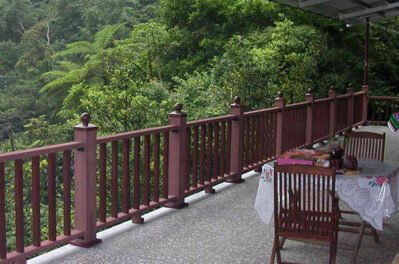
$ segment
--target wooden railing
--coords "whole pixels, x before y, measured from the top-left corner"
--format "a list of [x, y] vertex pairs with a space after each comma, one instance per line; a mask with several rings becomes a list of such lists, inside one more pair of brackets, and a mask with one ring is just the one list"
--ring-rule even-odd
[[378, 125], [386, 125], [389, 118], [392, 113], [395, 112], [399, 111], [399, 97], [387, 96], [369, 96], [369, 98], [368, 103], [369, 101], [368, 110], [368, 123]]
[[[0, 263], [25, 263], [27, 258], [37, 253], [65, 243], [88, 247], [100, 242], [96, 235], [98, 230], [131, 219], [136, 223], [143, 223], [143, 213], [161, 206], [180, 208], [186, 206], [185, 197], [201, 190], [213, 194], [213, 186], [222, 182], [240, 183], [242, 173], [258, 168], [290, 148], [309, 146], [356, 126], [365, 123], [367, 110], [367, 86], [355, 94], [350, 87], [345, 95], [336, 96], [335, 91], [331, 89], [328, 98], [315, 100], [311, 90], [307, 93], [305, 102], [285, 106], [282, 92], [276, 97], [275, 108], [246, 112], [238, 97], [235, 98], [228, 115], [190, 122], [186, 120], [187, 115], [182, 110], [182, 105], [178, 103], [169, 117], [169, 125], [97, 138], [97, 127], [91, 124], [89, 114], [82, 114], [82, 124], [75, 127], [75, 140], [69, 143], [21, 151], [0, 154]], [[13, 206], [6, 209], [5, 195], [13, 191]], [[41, 213], [44, 209], [48, 211], [48, 221], [42, 222]], [[8, 229], [6, 223], [15, 214], [15, 223]], [[16, 248], [10, 248], [7, 238], [15, 240]], [[59, 223], [57, 216], [61, 211], [64, 219]], [[47, 188], [47, 193], [40, 193], [44, 184]], [[41, 233], [43, 227], [49, 232], [45, 235]], [[28, 225], [31, 232], [24, 232]]]

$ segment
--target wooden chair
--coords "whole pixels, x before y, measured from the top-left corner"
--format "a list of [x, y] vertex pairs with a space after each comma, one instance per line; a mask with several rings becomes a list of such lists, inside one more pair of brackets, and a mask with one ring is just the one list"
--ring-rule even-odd
[[385, 133], [381, 134], [377, 133], [364, 131], [358, 132], [346, 132], [344, 135], [344, 152], [346, 156], [351, 155], [357, 158], [372, 159], [382, 161], [384, 161], [385, 137]]
[[[362, 131], [357, 132], [346, 132], [344, 135], [344, 152], [346, 156], [351, 155], [357, 158], [372, 159], [382, 161], [384, 161], [385, 139], [385, 133], [381, 134], [372, 132]], [[349, 210], [343, 210], [339, 209], [340, 220], [339, 221], [339, 231], [346, 232], [356, 233], [358, 237], [356, 245], [355, 244], [354, 254], [351, 262], [355, 263], [363, 235], [364, 234], [373, 236], [375, 242], [379, 243], [379, 237], [377, 232], [371, 225], [364, 221], [349, 221], [344, 219], [341, 215], [348, 214], [356, 215], [356, 212]]]
[[280, 250], [285, 239], [301, 240], [302, 241], [327, 243], [330, 247], [330, 254], [329, 263], [336, 263], [338, 220], [337, 201], [335, 197], [335, 169], [318, 167], [309, 165], [279, 165], [275, 162], [274, 169], [274, 213], [275, 235], [270, 263], [274, 263], [275, 256], [277, 256], [277, 263], [281, 263], [281, 254]]

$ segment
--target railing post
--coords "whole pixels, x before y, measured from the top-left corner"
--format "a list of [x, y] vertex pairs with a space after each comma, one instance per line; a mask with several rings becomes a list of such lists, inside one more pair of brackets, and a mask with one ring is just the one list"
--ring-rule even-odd
[[354, 91], [351, 85], [350, 83], [347, 89], [347, 94], [351, 95], [350, 96], [348, 99], [348, 121], [349, 131], [352, 130], [353, 123], [354, 107]]
[[82, 149], [78, 149], [75, 153], [75, 223], [76, 229], [80, 230], [84, 232], [83, 238], [76, 239], [70, 243], [73, 245], [88, 248], [102, 241], [96, 237], [96, 147], [97, 127], [89, 123], [90, 121], [90, 115], [87, 113], [82, 113], [81, 118], [82, 124], [78, 125], [74, 127], [74, 140], [77, 141], [84, 142], [84, 146]]
[[332, 99], [330, 102], [330, 117], [329, 132], [330, 138], [334, 137], [335, 136], [336, 128], [336, 91], [335, 91], [333, 86], [332, 85], [330, 89], [328, 92], [328, 97]]
[[367, 92], [363, 95], [362, 106], [362, 120], [365, 126], [367, 122], [368, 108], [368, 97], [369, 87], [368, 85], [364, 85], [363, 87], [362, 85], [362, 91], [363, 91]]
[[188, 204], [184, 202], [185, 192], [185, 181], [187, 180], [188, 164], [188, 158], [185, 154], [188, 147], [187, 141], [188, 142], [186, 125], [187, 121], [187, 114], [181, 111], [183, 107], [181, 103], [175, 105], [174, 111], [169, 114], [169, 121], [170, 125], [176, 125], [178, 128], [169, 133], [169, 149], [168, 178], [168, 192], [170, 196], [175, 196], [176, 200], [165, 205], [166, 207], [171, 208], [179, 209], [187, 206]]
[[313, 90], [309, 88], [306, 94], [306, 102], [308, 102], [307, 108], [306, 127], [306, 144], [307, 146], [311, 146], [313, 142], [313, 128], [314, 106], [314, 96], [312, 91]]
[[233, 103], [230, 106], [230, 114], [237, 116], [232, 120], [231, 129], [231, 138], [230, 169], [230, 174], [234, 174], [231, 178], [227, 179], [226, 182], [233, 183], [240, 183], [244, 181], [241, 177], [242, 175], [243, 154], [244, 134], [244, 108], [240, 102], [241, 100], [239, 96], [236, 96]]
[[275, 100], [275, 107], [281, 108], [279, 112], [277, 112], [276, 129], [276, 156], [278, 156], [282, 154], [283, 150], [283, 140], [284, 122], [285, 102], [283, 96], [283, 92], [281, 91], [277, 93], [279, 94]]

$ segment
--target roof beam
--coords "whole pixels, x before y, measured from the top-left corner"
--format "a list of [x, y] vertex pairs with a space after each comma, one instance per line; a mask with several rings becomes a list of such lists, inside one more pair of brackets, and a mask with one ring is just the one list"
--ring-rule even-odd
[[393, 3], [376, 7], [364, 9], [364, 10], [357, 11], [349, 13], [342, 14], [342, 13], [339, 14], [339, 18], [340, 20], [344, 20], [350, 18], [362, 16], [366, 16], [370, 14], [382, 11], [387, 11], [391, 9], [394, 9], [399, 7], [399, 2], [394, 2], [396, 3]]
[[319, 4], [329, 2], [332, 0], [308, 0], [306, 1], [300, 1], [299, 3], [299, 7], [302, 8], [303, 8]]

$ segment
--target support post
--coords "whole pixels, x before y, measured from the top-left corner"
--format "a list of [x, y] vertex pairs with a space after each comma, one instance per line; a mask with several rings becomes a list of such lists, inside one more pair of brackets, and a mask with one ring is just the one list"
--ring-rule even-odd
[[185, 182], [187, 180], [188, 164], [188, 158], [185, 154], [188, 147], [187, 141], [188, 142], [186, 125], [187, 121], [187, 114], [182, 111], [183, 105], [179, 103], [175, 105], [174, 111], [169, 114], [169, 121], [170, 125], [176, 125], [178, 128], [169, 133], [169, 156], [168, 173], [169, 177], [168, 182], [168, 192], [170, 196], [175, 196], [176, 200], [165, 205], [166, 207], [171, 208], [180, 209], [186, 207], [188, 204], [184, 202]]
[[275, 100], [275, 107], [281, 108], [279, 112], [277, 112], [276, 129], [276, 156], [278, 156], [282, 154], [283, 150], [283, 139], [284, 123], [285, 103], [283, 96], [283, 92], [281, 91], [277, 93], [279, 94]]
[[366, 25], [365, 23], [366, 28], [365, 37], [364, 56], [364, 73], [363, 84], [364, 86], [368, 86], [368, 73], [369, 55], [369, 31], [370, 27], [369, 18], [366, 18]]
[[350, 96], [348, 99], [348, 131], [351, 131], [352, 129], [353, 123], [354, 105], [354, 91], [351, 85], [350, 83], [347, 89], [347, 94], [351, 95]]
[[362, 91], [367, 92], [363, 95], [362, 106], [362, 117], [363, 125], [366, 125], [367, 121], [368, 113], [368, 98], [369, 86], [367, 85], [365, 85], [362, 87]]
[[329, 91], [328, 93], [328, 97], [332, 99], [330, 102], [330, 117], [329, 132], [330, 138], [334, 137], [335, 136], [336, 128], [336, 91], [335, 91], [333, 86], [331, 86]]
[[241, 176], [242, 176], [243, 158], [244, 136], [244, 108], [241, 104], [241, 100], [239, 96], [236, 96], [233, 103], [230, 106], [230, 114], [237, 116], [232, 120], [231, 129], [231, 137], [230, 170], [230, 174], [234, 176], [226, 180], [226, 182], [233, 183], [241, 183], [244, 181]]
[[306, 102], [310, 103], [307, 106], [306, 126], [306, 145], [312, 147], [313, 139], [313, 130], [314, 106], [314, 97], [313, 92], [311, 88], [309, 88], [306, 94]]
[[84, 142], [84, 147], [75, 151], [75, 223], [76, 229], [84, 231], [83, 239], [81, 238], [71, 241], [71, 244], [76, 246], [88, 248], [101, 242], [101, 240], [96, 238], [96, 157], [96, 148], [97, 126], [90, 124], [90, 115], [87, 113], [82, 113], [81, 118], [82, 124], [78, 125], [74, 127], [75, 132], [74, 139], [76, 141]]

